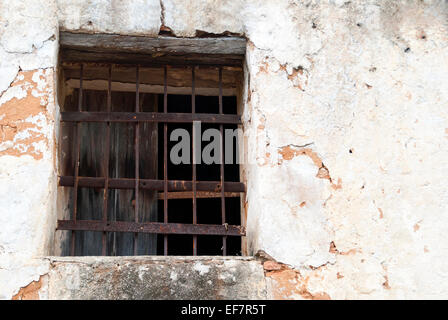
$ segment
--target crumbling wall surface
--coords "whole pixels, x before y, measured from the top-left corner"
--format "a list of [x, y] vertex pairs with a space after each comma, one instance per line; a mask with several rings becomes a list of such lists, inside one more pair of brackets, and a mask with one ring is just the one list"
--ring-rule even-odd
[[[448, 298], [448, 262], [446, 258], [448, 225], [446, 184], [443, 174], [448, 168], [448, 49], [447, 26], [448, 6], [446, 2], [400, 1], [335, 1], [330, 3], [307, 1], [268, 1], [252, 7], [246, 21], [246, 34], [249, 40], [247, 56], [249, 77], [244, 118], [254, 146], [263, 151], [248, 150], [258, 156], [258, 163], [247, 167], [248, 234], [251, 251], [263, 249], [274, 258], [293, 267], [300, 291], [282, 290], [277, 297], [292, 298], [307, 298], [316, 294], [334, 299], [395, 298]], [[275, 271], [269, 275], [275, 284], [292, 276], [291, 272]]]
[[83, 32], [96, 32], [120, 34], [130, 34], [150, 36], [157, 36], [161, 25], [162, 15], [161, 2], [158, 0], [135, 0], [131, 1], [97, 0], [75, 1], [77, 0], [56, 0], [58, 9], [58, 17], [61, 30]]
[[[448, 4], [444, 1], [345, 1], [337, 0], [315, 1], [274, 0], [230, 1], [206, 0], [194, 1], [172, 0], [124, 1], [99, 0], [81, 1], [68, 0], [36, 1], [20, 0], [0, 2], [0, 118], [1, 128], [0, 155], [0, 255], [0, 298], [8, 298], [17, 293], [24, 295], [30, 291], [19, 289], [31, 283], [34, 289], [47, 280], [40, 277], [48, 266], [45, 261], [35, 268], [31, 257], [46, 253], [54, 220], [54, 156], [55, 112], [53, 76], [57, 46], [57, 21], [63, 30], [157, 36], [160, 29], [179, 37], [241, 35], [248, 39], [245, 72], [243, 120], [249, 143], [245, 152], [251, 162], [243, 164], [243, 177], [247, 184], [246, 206], [249, 254], [263, 250], [276, 261], [264, 268], [275, 298], [359, 298], [448, 298], [448, 241], [447, 193], [443, 174], [448, 168], [448, 125], [447, 121], [448, 83]], [[17, 107], [26, 99], [29, 117], [25, 117]]]
[[49, 254], [55, 221], [53, 206], [56, 192], [55, 173], [55, 118], [57, 114], [54, 95], [54, 74], [56, 65], [58, 28], [56, 16], [56, 4], [52, 1], [24, 1], [6, 0], [0, 2], [0, 232], [0, 299], [9, 299], [23, 287], [39, 279], [48, 269], [48, 263], [37, 257]]
[[[300, 294], [285, 290], [276, 298], [307, 298], [317, 296], [334, 299], [355, 298], [448, 298], [447, 219], [446, 213], [448, 202], [443, 173], [448, 167], [448, 125], [447, 121], [448, 83], [448, 47], [447, 28], [448, 4], [444, 1], [235, 1], [231, 2], [162, 0], [163, 26], [177, 36], [190, 36], [210, 34], [241, 34], [248, 38], [243, 120], [249, 143], [246, 152], [253, 163], [244, 165], [243, 175], [247, 185], [247, 219], [249, 254], [262, 249], [295, 272]], [[267, 273], [268, 278], [278, 272], [293, 277], [283, 269]]]
[[[270, 8], [268, 4], [254, 12], [258, 18], [248, 18], [248, 66], [250, 81], [245, 117], [254, 142], [260, 141], [267, 146], [265, 156], [258, 154], [259, 164], [248, 167], [248, 227], [252, 250], [263, 249], [276, 259], [294, 267], [300, 287], [306, 285], [304, 292], [325, 294], [332, 299], [358, 298], [448, 298], [448, 262], [446, 258], [448, 222], [446, 214], [448, 201], [443, 173], [448, 167], [448, 131], [447, 127], [448, 75], [447, 2], [353, 1], [328, 4], [308, 2], [282, 1]], [[301, 297], [285, 290], [284, 298]]]
[[448, 261], [446, 257], [448, 224], [446, 183], [442, 172], [448, 170], [448, 45], [447, 30], [448, 3], [441, 1], [341, 1], [326, 2], [302, 1], [267, 1], [249, 5], [246, 20], [248, 85], [244, 118], [253, 149], [248, 152], [257, 155], [258, 163], [247, 167], [248, 239], [252, 252], [262, 248], [275, 259], [289, 265], [297, 275], [281, 270], [266, 274], [276, 284], [297, 281], [298, 290], [276, 290], [279, 298], [309, 298], [316, 294], [333, 299], [396, 298], [448, 298]]
[[107, 257], [51, 258], [51, 271], [49, 272], [46, 290], [50, 299], [177, 299], [266, 299], [267, 295], [265, 279], [263, 269], [260, 263], [252, 258], [246, 257], [151, 257]]

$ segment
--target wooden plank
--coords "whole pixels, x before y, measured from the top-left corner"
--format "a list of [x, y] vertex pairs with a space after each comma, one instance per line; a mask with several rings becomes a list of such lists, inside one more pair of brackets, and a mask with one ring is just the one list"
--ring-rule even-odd
[[[105, 169], [103, 159], [106, 149], [106, 143], [100, 143], [96, 137], [106, 137], [106, 124], [90, 123], [86, 123], [79, 126], [80, 133], [79, 172], [79, 176], [90, 175], [105, 176]], [[102, 190], [94, 189], [78, 188], [78, 213], [77, 215], [79, 220], [101, 220], [103, 209], [102, 207], [104, 194]], [[102, 234], [82, 231], [76, 233], [76, 255], [101, 255], [102, 251]], [[101, 111], [106, 110], [107, 93], [103, 92], [96, 94], [83, 90], [81, 99], [82, 105], [77, 108], [86, 111]], [[66, 104], [70, 104], [70, 99], [68, 99]], [[75, 99], [78, 100], [79, 96]]]
[[[135, 188], [135, 179], [129, 178], [109, 178], [109, 189], [131, 189]], [[103, 188], [105, 184], [105, 177], [87, 177], [79, 176], [79, 187], [90, 188]], [[168, 180], [168, 191], [192, 191], [192, 181], [180, 180]], [[164, 180], [144, 179], [140, 179], [140, 189], [164, 191]], [[221, 188], [221, 181], [197, 181], [197, 191], [203, 191], [220, 192]], [[245, 188], [244, 183], [238, 182], [225, 182], [224, 184], [226, 192], [245, 192]], [[72, 187], [74, 184], [74, 176], [59, 176], [59, 186]]]
[[[124, 123], [111, 122], [111, 160], [109, 186], [111, 206], [109, 212], [109, 221], [120, 221], [135, 222], [135, 179], [132, 188], [116, 189], [110, 184], [116, 177], [133, 178], [135, 177], [135, 126]], [[146, 143], [140, 143], [141, 154], [139, 167], [141, 177], [150, 178], [155, 178], [157, 173], [157, 146], [151, 141], [156, 140], [157, 132], [153, 131], [157, 128], [157, 124], [148, 122], [141, 125], [140, 130], [141, 136], [147, 137]], [[155, 190], [139, 190], [138, 200], [139, 222], [157, 221], [157, 195]], [[127, 233], [110, 233], [110, 249], [109, 254], [118, 256], [129, 255], [134, 255], [134, 235]], [[136, 107], [136, 95], [134, 82], [134, 92], [126, 93], [112, 91], [112, 111], [134, 112]], [[157, 236], [150, 234], [140, 234], [138, 238], [138, 254], [156, 254], [157, 246]], [[139, 100], [140, 110], [153, 112], [157, 110], [156, 96], [149, 94], [141, 94]]]
[[61, 61], [68, 62], [74, 62], [109, 63], [127, 65], [154, 66], [164, 67], [164, 65], [177, 66], [205, 65], [210, 66], [228, 66], [241, 67], [243, 64], [244, 56], [240, 55], [226, 55], [220, 54], [210, 55], [198, 54], [178, 55], [158, 54], [160, 53], [149, 54], [122, 52], [98, 52], [98, 50], [78, 50], [67, 48], [61, 48], [60, 53]]
[[[83, 89], [101, 91], [107, 91], [107, 80], [88, 80], [83, 83]], [[152, 84], [142, 84], [140, 87], [140, 93], [147, 93], [164, 94], [164, 88], [162, 85]], [[118, 92], [135, 92], [135, 83], [112, 82], [113, 91]], [[168, 94], [188, 95], [192, 92], [190, 87], [181, 87], [170, 86], [166, 88]], [[211, 88], [204, 87], [197, 89], [197, 94], [205, 96], [218, 96], [218, 88]], [[79, 89], [79, 80], [74, 79], [70, 79], [65, 82], [65, 84], [68, 89]], [[238, 90], [235, 86], [234, 88], [227, 88], [223, 90], [223, 96], [238, 96]]]
[[107, 222], [87, 220], [79, 220], [75, 221], [71, 220], [58, 220], [57, 225], [57, 230], [83, 230], [105, 232], [149, 233], [160, 234], [181, 234], [204, 235], [218, 235], [241, 236], [245, 236], [245, 228], [241, 226], [229, 225], [216, 225], [194, 224], [167, 223], [149, 222], [140, 223], [120, 221], [111, 221]]
[[[190, 87], [189, 95], [191, 92], [191, 68], [183, 67], [171, 67], [167, 68], [167, 87]], [[219, 83], [216, 78], [218, 71], [217, 67], [204, 66], [196, 67], [196, 89], [201, 88], [218, 88]], [[143, 85], [147, 84], [164, 86], [164, 68], [156, 67], [140, 67], [140, 75], [139, 84]], [[108, 73], [107, 66], [100, 64], [94, 64], [84, 63], [83, 80], [83, 87], [89, 80], [108, 80]], [[125, 83], [133, 84], [133, 89], [135, 93], [135, 68], [118, 65], [114, 67], [114, 71], [111, 78], [112, 82]], [[242, 68], [236, 67], [225, 67], [223, 70], [223, 81], [222, 85], [224, 89], [229, 88], [237, 88], [242, 79]], [[62, 63], [63, 67], [64, 77], [66, 81], [72, 79], [77, 80], [79, 85], [79, 63]]]
[[[140, 123], [140, 135], [141, 139], [140, 144], [140, 173], [139, 177], [147, 179], [156, 179], [158, 170], [158, 154], [159, 150], [157, 141], [158, 139], [158, 124], [153, 122]], [[157, 221], [158, 209], [157, 193], [156, 190], [151, 190], [139, 189], [139, 222], [150, 222]], [[138, 254], [157, 254], [157, 235], [151, 234], [138, 234]], [[140, 93], [140, 110], [146, 112], [153, 112], [158, 110], [158, 96], [145, 94]]]
[[60, 32], [60, 46], [64, 48], [97, 50], [99, 52], [128, 52], [163, 55], [163, 54], [176, 55], [203, 54], [202, 55], [218, 54], [225, 55], [244, 55], [246, 51], [246, 42], [245, 38], [233, 37], [207, 38], [182, 38], [164, 37], [152, 38], [141, 36], [133, 36], [109, 34], [90, 34], [82, 33]]
[[198, 113], [194, 114], [190, 113], [168, 113], [146, 112], [113, 112], [109, 113], [105, 112], [61, 112], [61, 121], [70, 122], [157, 122], [180, 123], [191, 123], [194, 121], [200, 121], [204, 123], [214, 123], [237, 124], [241, 124], [241, 116], [230, 114], [212, 114]]
[[[107, 122], [100, 123], [90, 122], [81, 124], [80, 176], [90, 175], [102, 178], [101, 187], [87, 188], [82, 187], [78, 189], [80, 220], [101, 220], [104, 207], [104, 191], [99, 189], [104, 188], [107, 173], [110, 178], [117, 177], [133, 177], [126, 164], [135, 160], [135, 154], [133, 146], [134, 132], [133, 127], [123, 123], [112, 123], [109, 151], [109, 162], [112, 166], [105, 165], [104, 158], [107, 153], [106, 132]], [[132, 201], [136, 194], [132, 188], [115, 189], [108, 186], [107, 209], [107, 220], [115, 220], [134, 221], [134, 208]], [[147, 143], [141, 143], [140, 171], [143, 178], [155, 178], [157, 173], [157, 144], [152, 143], [157, 137], [157, 123], [151, 122], [141, 123], [141, 136], [148, 137]], [[102, 239], [101, 234], [87, 231], [76, 231], [76, 253], [82, 255], [100, 255], [102, 251]], [[140, 214], [139, 222], [157, 221], [157, 195], [156, 190], [146, 189], [139, 191], [139, 210]], [[107, 255], [133, 255], [133, 235], [122, 233], [120, 234], [107, 234]], [[83, 90], [84, 101], [83, 110], [98, 112], [105, 112], [107, 108], [107, 92], [98, 92]], [[112, 92], [112, 111], [116, 110], [133, 111], [135, 107], [135, 93]], [[150, 234], [140, 234], [138, 244], [140, 253], [151, 254], [156, 254], [157, 244], [157, 236]], [[150, 112], [157, 111], [157, 96], [150, 94], [140, 94], [141, 110]], [[64, 108], [70, 110], [75, 110], [78, 98], [78, 91], [74, 91], [73, 95], [66, 96]], [[70, 151], [67, 160], [71, 165], [66, 164], [63, 173], [73, 175], [73, 155], [75, 151]], [[70, 146], [74, 132], [65, 130], [67, 137], [61, 141]], [[96, 182], [89, 179], [89, 183]]]
[[[190, 68], [184, 66], [180, 67], [173, 67], [169, 66], [167, 72], [167, 94], [191, 94], [191, 83]], [[84, 63], [83, 84], [83, 89], [102, 90], [108, 90], [108, 67], [99, 63]], [[216, 78], [218, 71], [217, 67], [205, 66], [197, 66], [195, 85], [197, 95], [218, 95], [218, 82]], [[164, 93], [164, 68], [160, 67], [140, 67], [140, 92], [160, 93]], [[126, 91], [135, 92], [135, 67], [130, 67], [118, 65], [114, 65], [114, 71], [112, 75], [112, 91]], [[243, 75], [242, 68], [238, 67], [225, 67], [223, 70], [223, 96], [238, 95], [238, 87], [242, 84]], [[63, 65], [63, 73], [65, 81], [65, 85], [71, 88], [79, 88], [79, 63], [73, 63], [65, 62]]]

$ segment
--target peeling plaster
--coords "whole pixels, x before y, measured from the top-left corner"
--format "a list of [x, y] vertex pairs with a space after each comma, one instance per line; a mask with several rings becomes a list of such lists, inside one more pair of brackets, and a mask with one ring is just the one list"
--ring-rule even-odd
[[[25, 267], [33, 256], [49, 254], [54, 216], [55, 169], [53, 149], [55, 131], [56, 101], [46, 100], [54, 89], [50, 74], [56, 66], [58, 29], [80, 32], [98, 32], [155, 36], [161, 31], [180, 37], [235, 34], [248, 38], [243, 95], [242, 117], [249, 144], [248, 153], [258, 161], [242, 168], [247, 187], [246, 204], [249, 255], [263, 249], [277, 261], [266, 273], [279, 298], [317, 298], [348, 299], [379, 298], [442, 298], [448, 296], [448, 261], [446, 257], [448, 228], [446, 182], [442, 173], [448, 169], [447, 121], [448, 87], [447, 4], [442, 1], [413, 2], [379, 1], [235, 1], [228, 3], [212, 0], [191, 1], [163, 0], [120, 2], [102, 0], [10, 1], [0, 3], [0, 118], [2, 136], [0, 155], [0, 224], [10, 226], [0, 236], [0, 279], [6, 279], [0, 290], [0, 297], [7, 299], [46, 272], [34, 266]], [[49, 82], [39, 89], [39, 82], [25, 73], [44, 72]]]
[[53, 80], [53, 71], [49, 69], [47, 70], [42, 70], [19, 72], [16, 78], [11, 85], [0, 98], [0, 156], [5, 155], [21, 156], [25, 155], [29, 155], [37, 160], [42, 159], [45, 152], [49, 147], [49, 139], [52, 135], [48, 130], [48, 126], [53, 120], [47, 110], [48, 104], [53, 104], [53, 92], [52, 88]]
[[40, 292], [43, 288], [46, 285], [42, 283], [44, 283], [46, 279], [45, 280], [46, 275], [41, 275], [37, 281], [32, 281], [31, 283], [24, 287], [20, 288], [19, 292], [11, 298], [13, 299], [11, 300], [40, 300]]
[[271, 298], [278, 300], [300, 300], [304, 299], [311, 300], [330, 300], [331, 298], [326, 292], [317, 292], [311, 293], [307, 287], [309, 277], [303, 277], [300, 272], [280, 263], [273, 261], [264, 261], [263, 266], [265, 271], [265, 275], [269, 283]]
[[56, 0], [58, 12], [59, 23], [61, 30], [106, 33], [126, 34], [152, 36], [157, 36], [159, 32], [161, 24], [161, 4], [159, 0], [112, 1], [106, 0], [86, 1]]
[[5, 226], [0, 233], [0, 299], [21, 298], [36, 298], [39, 290], [39, 298], [46, 299], [46, 291], [37, 287], [44, 286], [45, 277], [39, 277], [48, 273], [49, 261], [40, 257], [50, 254], [55, 224], [55, 196], [56, 186], [54, 145], [56, 136], [54, 120], [57, 114], [54, 92], [54, 71], [56, 66], [58, 47], [58, 27], [55, 2], [43, 0], [6, 1], [0, 2], [0, 225]]

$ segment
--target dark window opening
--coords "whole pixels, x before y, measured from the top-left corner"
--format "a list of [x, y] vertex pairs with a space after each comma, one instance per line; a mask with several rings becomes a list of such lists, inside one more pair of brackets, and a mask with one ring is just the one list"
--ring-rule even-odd
[[[197, 201], [197, 224], [212, 224], [217, 225], [221, 224], [221, 198], [206, 198], [204, 194], [199, 193]], [[168, 213], [170, 222], [181, 223], [192, 223], [193, 211], [191, 199], [168, 199]], [[197, 255], [213, 255], [222, 254], [222, 237], [216, 236], [198, 236]], [[192, 236], [169, 236], [168, 255], [193, 255], [192, 242]], [[230, 225], [241, 225], [240, 198], [239, 194], [225, 198], [226, 222]], [[191, 113], [191, 96], [183, 95], [168, 95], [168, 112], [181, 113]], [[219, 114], [219, 102], [217, 96], [196, 96], [196, 113]], [[197, 164], [196, 169], [198, 181], [220, 181], [220, 164]], [[168, 162], [168, 180], [192, 180], [192, 165], [176, 165]], [[227, 255], [241, 255], [241, 242], [239, 236], [227, 236]], [[239, 164], [224, 164], [225, 181], [239, 182]], [[237, 114], [237, 104], [236, 97], [223, 97], [223, 114]], [[167, 132], [169, 138], [172, 131], [178, 128], [183, 128], [192, 136], [192, 124], [168, 124]], [[159, 156], [158, 162], [163, 164], [163, 149], [159, 148], [163, 145], [163, 126], [159, 126], [158, 134]], [[158, 208], [158, 220], [163, 222], [163, 198], [163, 193], [160, 193]], [[211, 128], [219, 130], [220, 124], [201, 124], [201, 134], [206, 130]], [[157, 254], [163, 254], [163, 235], [159, 235], [157, 241]], [[163, 95], [160, 94], [158, 107], [163, 110]], [[224, 125], [224, 129], [237, 129], [237, 124], [233, 125]], [[163, 180], [163, 167], [159, 166], [158, 175]], [[168, 150], [178, 142], [168, 140]], [[237, 144], [233, 144], [233, 154], [236, 154]]]
[[[206, 76], [200, 76], [201, 67], [183, 67], [180, 72], [168, 66], [149, 70], [142, 67], [117, 67], [109, 65], [74, 64], [64, 70], [64, 80], [76, 86], [66, 95], [61, 114], [61, 172], [59, 184], [67, 195], [65, 220], [58, 220], [58, 230], [67, 230], [68, 234], [64, 253], [68, 255], [105, 255], [118, 256], [141, 255], [241, 255], [241, 237], [246, 234], [241, 224], [241, 195], [245, 187], [240, 181], [239, 164], [235, 161], [231, 164], [191, 164], [193, 149], [190, 154], [190, 164], [174, 164], [170, 161], [170, 150], [178, 141], [170, 141], [170, 136], [174, 129], [183, 128], [192, 136], [193, 121], [201, 120], [201, 134], [208, 129], [222, 130], [237, 129], [241, 121], [237, 113], [236, 95], [222, 92], [231, 84], [232, 76], [225, 75], [225, 67], [208, 68]], [[179, 74], [183, 75], [181, 89], [172, 82]], [[130, 86], [128, 77], [131, 71], [135, 76], [135, 80]], [[238, 142], [233, 144], [234, 161], [238, 146]], [[213, 83], [207, 88], [206, 80], [211, 77]], [[225, 149], [225, 139], [221, 144], [221, 150]], [[170, 71], [176, 74], [171, 80]], [[203, 147], [209, 142], [201, 142]]]

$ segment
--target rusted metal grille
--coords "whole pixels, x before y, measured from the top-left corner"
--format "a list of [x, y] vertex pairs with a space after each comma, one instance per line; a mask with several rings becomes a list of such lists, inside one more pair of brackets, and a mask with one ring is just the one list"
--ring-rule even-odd
[[[76, 112], [61, 112], [61, 121], [75, 123], [74, 176], [59, 176], [59, 186], [73, 188], [72, 207], [72, 215], [71, 220], [58, 220], [57, 230], [71, 230], [70, 247], [70, 254], [75, 255], [76, 231], [91, 231], [102, 232], [102, 255], [106, 255], [107, 237], [108, 232], [130, 232], [134, 234], [134, 254], [137, 255], [138, 233], [163, 234], [163, 254], [168, 256], [168, 234], [185, 234], [193, 236], [193, 255], [197, 255], [198, 244], [197, 235], [204, 235], [222, 236], [222, 254], [227, 256], [227, 236], [245, 236], [245, 228], [239, 225], [227, 225], [226, 220], [226, 197], [238, 196], [246, 190], [242, 182], [225, 181], [224, 150], [224, 139], [220, 139], [220, 181], [198, 181], [195, 159], [192, 163], [192, 180], [168, 180], [168, 123], [185, 123], [193, 125], [194, 120], [204, 123], [218, 124], [221, 136], [223, 138], [223, 125], [228, 124], [238, 125], [242, 123], [240, 116], [233, 114], [223, 114], [223, 95], [222, 66], [217, 67], [217, 74], [219, 86], [219, 114], [196, 113], [195, 72], [195, 66], [191, 67], [191, 113], [178, 113], [168, 112], [167, 74], [170, 68], [163, 66], [163, 112], [144, 112], [139, 109], [140, 86], [139, 81], [140, 70], [139, 66], [135, 66], [135, 112], [122, 112], [112, 111], [112, 65], [108, 65], [107, 96], [107, 107], [106, 112], [93, 112], [83, 111], [83, 79], [84, 65], [80, 64], [78, 104]], [[109, 168], [109, 151], [111, 143], [111, 123], [119, 122], [134, 126], [135, 178], [111, 178], [108, 173], [103, 177], [96, 177], [80, 176], [80, 154], [81, 134], [80, 125], [87, 122], [97, 122], [106, 124], [105, 137], [101, 137], [107, 151], [102, 159], [104, 168]], [[163, 123], [163, 179], [141, 179], [139, 175], [140, 141], [145, 138], [140, 135], [140, 125], [145, 122]], [[108, 221], [108, 193], [109, 189], [135, 189], [135, 221]], [[99, 188], [104, 190], [102, 213], [102, 220], [78, 220], [78, 188]], [[159, 191], [158, 199], [163, 200], [163, 222], [139, 222], [139, 190], [148, 190]], [[197, 224], [197, 198], [219, 197], [221, 201], [221, 225]], [[169, 223], [168, 206], [168, 199], [183, 199], [192, 197], [193, 215], [191, 224], [175, 223]], [[192, 158], [196, 154], [193, 143]], [[193, 128], [193, 139], [195, 133]]]

